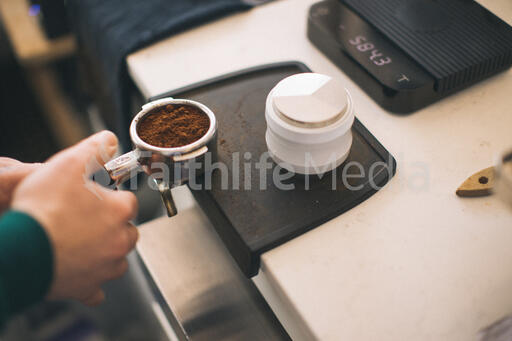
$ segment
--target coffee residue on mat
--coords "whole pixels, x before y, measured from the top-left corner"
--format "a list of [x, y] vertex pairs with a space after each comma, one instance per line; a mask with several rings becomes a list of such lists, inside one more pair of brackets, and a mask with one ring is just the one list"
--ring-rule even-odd
[[181, 147], [193, 143], [205, 135], [209, 128], [210, 124], [210, 120], [208, 116], [198, 108], [190, 105], [167, 105], [164, 107], [156, 108], [142, 119], [137, 126], [137, 132], [140, 138], [145, 142], [154, 146], [166, 148]]

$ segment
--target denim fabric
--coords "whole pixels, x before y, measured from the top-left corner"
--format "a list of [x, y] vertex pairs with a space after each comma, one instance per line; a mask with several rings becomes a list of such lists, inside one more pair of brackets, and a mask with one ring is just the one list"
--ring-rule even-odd
[[[68, 9], [71, 25], [78, 38], [81, 49], [87, 56], [104, 80], [109, 92], [109, 99], [115, 111], [115, 125], [107, 127], [116, 131], [125, 149], [130, 146], [128, 130], [131, 118], [134, 113], [130, 112], [128, 95], [129, 91], [129, 80], [125, 60], [127, 55], [139, 49], [168, 36], [230, 13], [248, 9], [253, 7], [242, 0], [68, 0]], [[172, 58], [172, 51], [169, 51], [169, 58]]]

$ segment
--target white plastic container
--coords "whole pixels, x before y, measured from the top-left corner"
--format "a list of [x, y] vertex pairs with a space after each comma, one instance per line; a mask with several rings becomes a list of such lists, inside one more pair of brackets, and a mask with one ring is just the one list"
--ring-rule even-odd
[[354, 110], [351, 96], [341, 83], [335, 79], [325, 75], [313, 73], [304, 73], [291, 76], [281, 81], [272, 89], [267, 98], [265, 114], [267, 124], [266, 141], [269, 153], [276, 163], [290, 171], [302, 174], [320, 174], [331, 171], [345, 161], [350, 151], [352, 140], [351, 128], [354, 120]]

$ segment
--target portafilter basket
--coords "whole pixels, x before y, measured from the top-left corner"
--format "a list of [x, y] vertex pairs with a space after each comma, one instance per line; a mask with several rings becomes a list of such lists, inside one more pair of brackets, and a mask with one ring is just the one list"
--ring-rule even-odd
[[[160, 193], [169, 217], [175, 216], [178, 212], [171, 193], [171, 188], [184, 184], [194, 176], [202, 175], [207, 167], [205, 160], [212, 162], [216, 156], [217, 121], [213, 112], [205, 105], [195, 101], [184, 99], [174, 99], [169, 97], [150, 102], [144, 105], [141, 110], [132, 120], [130, 128], [130, 136], [135, 149], [106, 163], [104, 167], [111, 179], [111, 183], [118, 186], [139, 172], [144, 172], [153, 178]], [[186, 105], [196, 107], [209, 117], [210, 125], [205, 135], [189, 145], [172, 148], [164, 148], [151, 145], [142, 140], [137, 134], [137, 125], [147, 115], [151, 113], [156, 109], [168, 105]]]

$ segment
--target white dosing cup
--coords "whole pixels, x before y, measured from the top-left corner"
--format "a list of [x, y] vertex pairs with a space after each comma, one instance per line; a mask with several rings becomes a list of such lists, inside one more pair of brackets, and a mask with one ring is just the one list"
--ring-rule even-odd
[[349, 154], [352, 143], [352, 134], [351, 129], [354, 119], [354, 110], [351, 96], [342, 84], [337, 80], [329, 76], [313, 73], [303, 73], [291, 76], [278, 83], [271, 91], [267, 97], [265, 114], [267, 124], [266, 141], [269, 153], [276, 163], [290, 171], [301, 174], [321, 174], [332, 170], [344, 162]]

